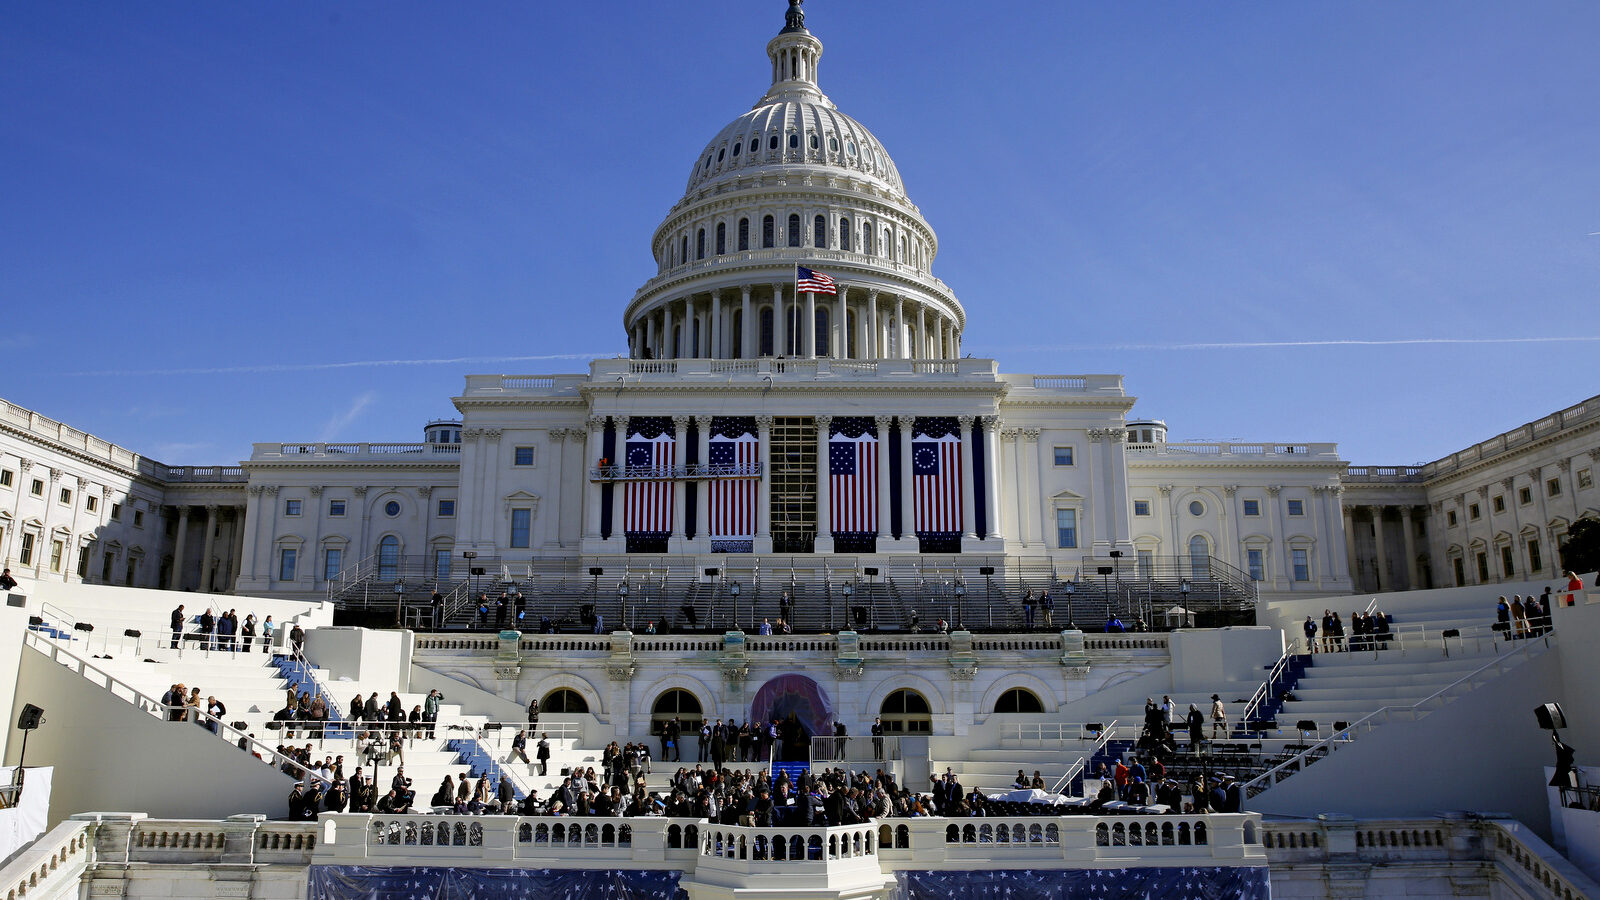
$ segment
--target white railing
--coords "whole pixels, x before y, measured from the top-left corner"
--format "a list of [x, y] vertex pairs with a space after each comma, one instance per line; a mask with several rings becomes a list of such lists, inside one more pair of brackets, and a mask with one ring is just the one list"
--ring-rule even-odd
[[1105, 722], [1088, 723], [1066, 722], [1042, 723], [1008, 723], [1002, 730], [1001, 739], [1021, 742], [1054, 742], [1058, 744], [1087, 741], [1092, 743], [1091, 755], [1115, 736], [1118, 726], [1116, 718]]
[[1535, 647], [1549, 648], [1556, 633], [1550, 632], [1541, 640], [1530, 640], [1511, 653], [1499, 655], [1428, 696], [1408, 706], [1385, 706], [1352, 722], [1279, 764], [1245, 783], [1243, 790], [1246, 797], [1253, 797], [1303, 769], [1312, 762], [1355, 740], [1361, 735], [1399, 718], [1414, 721], [1460, 696], [1477, 688], [1485, 673], [1492, 668], [1495, 676], [1501, 675], [1518, 657], [1531, 658]]
[[201, 710], [166, 704], [102, 670], [58, 644], [46, 635], [28, 630], [23, 636], [24, 643], [43, 653], [53, 661], [80, 675], [112, 695], [159, 720], [181, 724], [196, 724], [244, 752], [251, 753], [282, 771], [287, 766], [299, 780], [314, 779], [326, 785], [331, 783], [328, 778], [290, 758], [279, 754], [275, 748]]
[[901, 748], [901, 735], [885, 735], [879, 736], [815, 736], [811, 738], [810, 761], [814, 764], [839, 763], [880, 763], [902, 759]]
[[44, 896], [77, 897], [81, 881], [92, 860], [93, 852], [89, 822], [67, 819], [17, 854], [0, 872], [0, 891], [7, 900], [26, 897]]

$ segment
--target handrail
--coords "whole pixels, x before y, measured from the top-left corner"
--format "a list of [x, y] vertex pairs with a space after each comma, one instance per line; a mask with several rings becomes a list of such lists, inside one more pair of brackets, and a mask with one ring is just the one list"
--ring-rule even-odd
[[[169, 721], [174, 710], [182, 710], [186, 716], [184, 720], [216, 726], [207, 730], [237, 746], [241, 740], [246, 744], [238, 749], [262, 754], [262, 759], [269, 760], [281, 770], [286, 764], [299, 772], [302, 779], [311, 778], [331, 786], [331, 781], [323, 775], [280, 753], [274, 748], [202, 710], [168, 704], [150, 697], [138, 689], [113, 676], [63, 647], [38, 632], [26, 631], [23, 636], [24, 642], [49, 656], [51, 660], [59, 663], [63, 656], [77, 665], [77, 674], [88, 677], [87, 672], [92, 672], [104, 681], [108, 693], [163, 721]], [[123, 688], [130, 696], [122, 698], [112, 686]]]
[[[1500, 668], [1513, 657], [1519, 654], [1531, 656], [1532, 641], [1504, 656], [1499, 655], [1428, 696], [1408, 706], [1385, 706], [1354, 721], [1245, 783], [1242, 789], [1247, 799], [1281, 781], [1280, 772], [1285, 777], [1304, 768], [1305, 762], [1315, 754], [1327, 755], [1342, 744], [1354, 741], [1357, 730], [1363, 728], [1369, 730], [1376, 724], [1375, 720], [1381, 717], [1385, 719], [1400, 713], [1411, 713], [1414, 721], [1420, 709], [1454, 691], [1463, 684], [1470, 682], [1491, 667]], [[1544, 635], [1544, 645], [1547, 650], [1556, 632], [1552, 631]], [[1341, 740], [1337, 739], [1340, 734], [1346, 736]], [[1269, 784], [1263, 786], [1262, 782], [1270, 780]]]
[[1253, 716], [1267, 703], [1271, 695], [1271, 689], [1281, 675], [1286, 672], [1299, 644], [1299, 637], [1289, 638], [1286, 650], [1270, 670], [1266, 679], [1246, 703], [1242, 715], [1242, 720], [1247, 723], [1253, 720]]
[[1081, 755], [1078, 759], [1056, 783], [1052, 789], [1052, 793], [1060, 793], [1063, 787], [1068, 787], [1076, 774], [1087, 774], [1087, 766], [1090, 760], [1101, 751], [1110, 740], [1116, 726], [1114, 719], [1100, 734], [1095, 740], [1086, 754]]

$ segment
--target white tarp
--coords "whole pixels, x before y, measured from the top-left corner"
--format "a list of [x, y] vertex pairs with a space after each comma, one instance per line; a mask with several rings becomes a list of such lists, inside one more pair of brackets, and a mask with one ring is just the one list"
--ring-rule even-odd
[[[34, 767], [26, 769], [26, 780], [16, 806], [0, 810], [0, 861], [6, 860], [20, 848], [38, 838], [45, 830], [47, 820], [53, 772], [53, 767]], [[11, 784], [15, 774], [15, 767], [0, 767], [0, 784]]]

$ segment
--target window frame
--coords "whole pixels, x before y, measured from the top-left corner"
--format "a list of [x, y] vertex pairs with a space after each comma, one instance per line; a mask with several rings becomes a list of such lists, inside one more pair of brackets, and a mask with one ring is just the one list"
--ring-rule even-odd
[[1286, 498], [1286, 515], [1292, 517], [1305, 517], [1305, 501], [1301, 498]]
[[1265, 580], [1265, 549], [1257, 547], [1248, 547], [1246, 551], [1246, 570], [1252, 581], [1259, 582]]
[[[323, 581], [333, 581], [342, 569], [342, 555], [344, 550], [344, 546], [324, 546]], [[334, 559], [337, 554], [338, 568], [330, 568], [330, 564]]]
[[[514, 507], [509, 511], [508, 526], [508, 541], [507, 546], [512, 549], [531, 549], [532, 525], [532, 508], [523, 506]], [[521, 532], [519, 537], [519, 528]]]
[[30, 495], [36, 497], [44, 497], [44, 480], [37, 478], [32, 479], [30, 487]]
[[1242, 499], [1242, 516], [1247, 517], [1260, 517], [1261, 502], [1258, 498]]
[[1506, 511], [1505, 495], [1495, 495], [1492, 499], [1492, 508], [1494, 513], [1502, 513]]
[[14, 487], [15, 479], [15, 474], [14, 470], [8, 469], [0, 469], [0, 488], [10, 488]]
[[339, 518], [347, 516], [348, 502], [345, 498], [336, 498], [329, 501], [328, 517], [333, 518]]
[[85, 509], [89, 512], [96, 512], [98, 508], [98, 497], [91, 493], [85, 492]]
[[1530, 505], [1532, 502], [1532, 486], [1523, 486], [1518, 489], [1518, 504], [1522, 506]]
[[284, 503], [284, 517], [301, 517], [303, 514], [303, 500], [299, 498], [285, 498]]
[[[1053, 445], [1052, 452], [1053, 467], [1075, 467], [1075, 445]], [[1065, 461], [1063, 461], [1063, 451], [1065, 456]]]
[[[441, 518], [453, 518], [457, 515], [455, 505], [457, 501], [453, 498], [443, 498], [438, 500], [436, 508], [436, 517]], [[446, 504], [448, 504], [448, 511], [446, 505]]]
[[71, 506], [73, 501], [73, 489], [66, 487], [59, 488], [58, 499], [58, 504], [65, 506]]
[[1578, 470], [1576, 478], [1577, 487], [1580, 489], [1586, 489], [1593, 486], [1593, 478], [1592, 469], [1588, 468]]
[[1291, 577], [1296, 582], [1310, 582], [1311, 567], [1310, 548], [1304, 547], [1290, 547], [1291, 557]]
[[1152, 502], [1148, 499], [1134, 499], [1133, 504], [1133, 515], [1136, 517], [1148, 517], [1152, 515]]
[[534, 467], [536, 459], [535, 451], [533, 445], [522, 445], [513, 447], [513, 458], [512, 465], [515, 467]]
[[280, 582], [292, 582], [296, 580], [298, 560], [298, 547], [279, 547], [279, 555], [277, 572], [278, 576], [276, 580]]
[[[1077, 506], [1057, 506], [1055, 510], [1055, 533], [1058, 549], [1078, 549], [1081, 545], [1081, 537], [1079, 525], [1079, 510]], [[1062, 521], [1063, 514], [1071, 517], [1071, 524], [1063, 528]], [[1070, 536], [1070, 543], [1063, 539]]]
[[1561, 481], [1559, 476], [1549, 478], [1546, 482], [1547, 497], [1553, 498], [1561, 496], [1562, 490]]

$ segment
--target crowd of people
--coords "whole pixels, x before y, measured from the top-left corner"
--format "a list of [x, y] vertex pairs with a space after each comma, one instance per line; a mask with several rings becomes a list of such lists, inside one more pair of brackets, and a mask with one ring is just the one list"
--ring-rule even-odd
[[[202, 649], [234, 652], [251, 652], [254, 644], [259, 643], [264, 653], [270, 653], [274, 635], [278, 627], [271, 614], [258, 621], [254, 613], [248, 613], [241, 622], [235, 608], [219, 614], [210, 607], [196, 617], [186, 613], [185, 604], [179, 604], [170, 615], [171, 649], [179, 649], [185, 639], [198, 643]], [[297, 651], [303, 644], [304, 634], [297, 623], [291, 631], [291, 642]], [[196, 630], [186, 635], [183, 630], [191, 623], [196, 626]]]
[[1509, 602], [1504, 595], [1497, 597], [1495, 630], [1503, 633], [1508, 641], [1542, 635], [1552, 630], [1551, 604], [1555, 601], [1552, 587], [1546, 586], [1542, 596], [1537, 597], [1531, 594], [1525, 596], [1513, 594]]
[[1330, 652], [1349, 652], [1387, 649], [1393, 635], [1391, 619], [1384, 613], [1374, 608], [1370, 611], [1352, 610], [1348, 635], [1345, 622], [1337, 612], [1325, 609], [1320, 626], [1313, 616], [1308, 615], [1302, 627], [1309, 653]]

